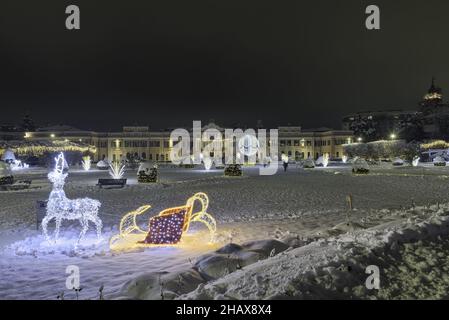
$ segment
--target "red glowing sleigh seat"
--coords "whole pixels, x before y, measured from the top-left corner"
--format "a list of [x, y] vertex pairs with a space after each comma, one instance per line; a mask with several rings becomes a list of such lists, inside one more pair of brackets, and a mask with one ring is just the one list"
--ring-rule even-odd
[[[149, 219], [149, 227], [147, 232], [141, 229], [136, 222], [136, 217], [142, 214], [150, 208], [150, 205], [143, 206], [125, 215], [122, 219], [120, 225], [120, 233], [110, 239], [110, 248], [113, 249], [120, 247], [120, 242], [127, 242], [133, 246], [160, 245], [172, 245], [180, 242], [184, 233], [188, 231], [191, 222], [202, 222], [208, 227], [210, 234], [212, 240], [216, 230], [216, 223], [214, 218], [206, 212], [209, 200], [206, 194], [202, 193], [198, 193], [187, 200], [187, 203], [183, 206], [175, 207], [163, 210], [156, 216]], [[193, 213], [194, 206], [196, 201], [200, 203], [201, 207], [200, 211]], [[142, 236], [146, 233], [146, 237], [142, 240], [133, 241], [137, 237]]]

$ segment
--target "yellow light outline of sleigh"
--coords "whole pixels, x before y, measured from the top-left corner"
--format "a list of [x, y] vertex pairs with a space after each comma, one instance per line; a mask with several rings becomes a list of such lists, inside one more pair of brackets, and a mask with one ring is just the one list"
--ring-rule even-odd
[[[177, 243], [158, 244], [137, 242], [133, 243], [133, 247], [165, 246], [176, 245], [182, 240], [182, 236], [188, 231], [191, 223], [194, 222], [201, 222], [206, 225], [210, 233], [210, 241], [212, 242], [215, 236], [216, 228], [216, 221], [210, 214], [206, 212], [209, 202], [208, 196], [204, 193], [200, 192], [189, 198], [184, 206], [181, 206], [165, 209], [156, 216], [150, 218], [149, 226], [149, 230], [147, 231], [142, 230], [137, 224], [136, 217], [144, 213], [151, 208], [151, 205], [144, 205], [135, 210], [128, 213], [123, 216], [120, 223], [120, 233], [111, 237], [109, 242], [109, 246], [112, 251], [120, 240], [125, 240], [132, 235], [148, 235], [150, 231], [151, 221], [158, 217], [167, 216], [181, 212], [186, 209], [186, 211], [182, 228], [182, 233], [180, 239]], [[195, 202], [195, 201], [199, 201], [201, 205], [201, 210], [192, 214]]]

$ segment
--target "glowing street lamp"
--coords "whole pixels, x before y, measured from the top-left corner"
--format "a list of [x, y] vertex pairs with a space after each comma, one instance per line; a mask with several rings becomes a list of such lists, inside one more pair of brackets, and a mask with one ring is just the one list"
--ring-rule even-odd
[[363, 139], [360, 137], [358, 137], [357, 140], [358, 142], [362, 142]]
[[392, 133], [390, 136], [391, 141], [392, 140], [396, 139], [397, 135], [396, 137], [396, 134]]
[[51, 139], [52, 138], [55, 138], [55, 134], [51, 133], [53, 134], [50, 134]]

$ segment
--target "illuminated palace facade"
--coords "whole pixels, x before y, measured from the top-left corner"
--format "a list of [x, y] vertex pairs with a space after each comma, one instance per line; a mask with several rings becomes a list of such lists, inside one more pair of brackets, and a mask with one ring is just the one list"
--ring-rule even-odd
[[[153, 131], [147, 126], [125, 126], [121, 132], [96, 132], [79, 130], [66, 126], [57, 126], [39, 129], [38, 131], [25, 133], [25, 141], [62, 141], [80, 143], [95, 146], [96, 152], [94, 156], [95, 161], [106, 159], [110, 161], [134, 158], [145, 160], [164, 162], [170, 161], [170, 153], [173, 143], [170, 139], [171, 130], [161, 131]], [[343, 145], [354, 141], [352, 131], [342, 130], [333, 130], [325, 128], [313, 130], [303, 130], [298, 126], [278, 127], [278, 145], [279, 155], [285, 152], [293, 161], [311, 157], [316, 158], [325, 154], [329, 155], [331, 159], [341, 158], [343, 154]], [[222, 132], [224, 138], [224, 129], [213, 123], [210, 123], [202, 127], [203, 131], [209, 128], [217, 129]]]

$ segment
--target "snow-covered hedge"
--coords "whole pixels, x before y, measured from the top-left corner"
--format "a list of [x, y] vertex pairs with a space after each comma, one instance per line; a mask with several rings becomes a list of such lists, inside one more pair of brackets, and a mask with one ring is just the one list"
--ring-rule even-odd
[[419, 155], [419, 145], [413, 142], [408, 143], [402, 140], [396, 140], [394, 141], [379, 141], [364, 143], [357, 143], [344, 145], [344, 152], [350, 157], [358, 157], [368, 159], [389, 159], [399, 157], [406, 160], [411, 162], [415, 156]]

